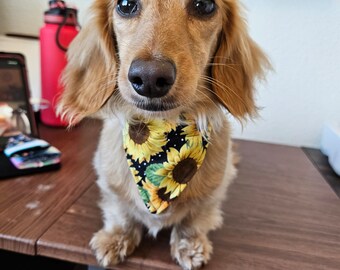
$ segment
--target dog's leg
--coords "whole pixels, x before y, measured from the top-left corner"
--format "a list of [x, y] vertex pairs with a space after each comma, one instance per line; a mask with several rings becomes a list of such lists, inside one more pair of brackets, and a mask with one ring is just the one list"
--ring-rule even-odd
[[[90, 242], [90, 246], [94, 251], [98, 262], [104, 267], [117, 264], [123, 261], [128, 256], [133, 253], [134, 249], [139, 245], [142, 237], [142, 225], [133, 220], [126, 214], [130, 211], [120, 208], [120, 203], [115, 203], [114, 196], [110, 194], [110, 199], [104, 197], [101, 205], [104, 217], [104, 227], [94, 235]], [[111, 204], [109, 208], [108, 202]], [[115, 204], [115, 208], [111, 206]]]
[[208, 232], [217, 228], [222, 225], [222, 216], [218, 205], [214, 204], [212, 205], [207, 205], [202, 207], [199, 213], [198, 212], [190, 215], [180, 224], [174, 227], [171, 234], [171, 241], [170, 239], [172, 257], [176, 260], [183, 269], [190, 270], [199, 268], [209, 261], [212, 251], [212, 245], [207, 236]]

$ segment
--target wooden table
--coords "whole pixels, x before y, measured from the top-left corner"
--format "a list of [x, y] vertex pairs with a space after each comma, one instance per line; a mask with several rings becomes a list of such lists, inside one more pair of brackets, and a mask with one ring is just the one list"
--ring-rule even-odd
[[[242, 158], [239, 168], [239, 175], [230, 189], [228, 199], [223, 206], [225, 222], [222, 228], [212, 233], [210, 237], [214, 244], [214, 252], [210, 263], [203, 269], [340, 269], [340, 202], [338, 198], [303, 151], [299, 148], [244, 141], [238, 141], [240, 154]], [[63, 151], [63, 165], [60, 171], [0, 182], [0, 249], [60, 259], [83, 264], [97, 265], [88, 245], [91, 235], [101, 228], [100, 212], [96, 204], [98, 200], [98, 190], [94, 183], [95, 177], [91, 164], [100, 126], [97, 122], [87, 122], [70, 132], [46, 128], [41, 129], [42, 136]], [[126, 262], [115, 269], [180, 269], [170, 258], [169, 231], [159, 233], [157, 240], [145, 236], [140, 246]]]
[[100, 128], [100, 123], [92, 121], [88, 121], [76, 128], [74, 128], [71, 132], [67, 132], [63, 129], [48, 128], [43, 126], [40, 129], [41, 137], [62, 151], [62, 169], [57, 171], [5, 180], [0, 180], [0, 249], [3, 249], [26, 254], [35, 255], [38, 240], [59, 218], [89, 187], [94, 181], [95, 177], [91, 163], [91, 159], [96, 147], [96, 143]]

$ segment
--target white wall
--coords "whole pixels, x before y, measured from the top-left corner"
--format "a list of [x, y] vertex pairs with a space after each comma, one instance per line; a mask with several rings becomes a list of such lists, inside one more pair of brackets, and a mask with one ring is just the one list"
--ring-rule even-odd
[[[270, 56], [275, 72], [269, 74], [266, 85], [260, 85], [258, 89], [258, 105], [262, 107], [261, 117], [254, 122], [249, 122], [242, 131], [238, 123], [234, 123], [234, 137], [292, 145], [319, 146], [320, 137], [323, 124], [327, 121], [335, 121], [340, 122], [340, 0], [255, 0], [243, 0], [248, 9], [247, 15], [252, 36]], [[0, 33], [11, 31], [37, 35], [39, 28], [42, 24], [42, 15], [47, 6], [47, 0], [0, 0]], [[80, 22], [85, 20], [85, 9], [92, 0], [73, 0], [67, 2], [76, 4], [80, 9]], [[31, 76], [38, 76], [38, 71], [30, 70]]]
[[[0, 35], [8, 32], [23, 33], [35, 36], [37, 36], [40, 28], [43, 24], [43, 16], [44, 12], [48, 7], [48, 0], [0, 0]], [[81, 24], [86, 18], [86, 9], [92, 1], [90, 0], [65, 0], [70, 6], [74, 6], [79, 8], [79, 19]]]
[[252, 123], [248, 123], [242, 132], [240, 125], [235, 124], [235, 136], [248, 139], [302, 146], [319, 146], [322, 128], [324, 123], [330, 121], [336, 121], [340, 124], [340, 0], [288, 0], [282, 1], [276, 0], [244, 0], [245, 4], [248, 8], [248, 20], [253, 38], [260, 44], [270, 57], [275, 70], [275, 72], [268, 75], [267, 84], [258, 87], [258, 104], [262, 107], [261, 118]]

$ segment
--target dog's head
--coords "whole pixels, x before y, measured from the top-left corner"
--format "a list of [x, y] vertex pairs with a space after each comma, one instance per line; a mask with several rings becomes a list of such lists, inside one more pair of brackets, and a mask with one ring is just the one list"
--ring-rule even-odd
[[256, 114], [256, 107], [254, 103], [253, 86], [256, 77], [261, 77], [268, 63], [265, 56], [250, 37], [237, 0], [164, 0], [160, 1], [142, 0], [96, 0], [92, 7], [92, 17], [71, 45], [68, 55], [68, 63], [64, 76], [65, 90], [61, 99], [60, 107], [64, 115], [75, 122], [99, 110], [107, 103], [119, 102], [141, 114], [159, 116], [169, 113], [177, 113], [201, 107], [215, 107], [221, 103], [232, 115], [239, 119]]

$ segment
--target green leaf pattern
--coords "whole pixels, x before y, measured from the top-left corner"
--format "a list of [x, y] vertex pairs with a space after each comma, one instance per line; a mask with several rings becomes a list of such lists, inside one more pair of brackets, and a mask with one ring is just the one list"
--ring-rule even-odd
[[149, 195], [147, 191], [140, 186], [138, 186], [139, 192], [142, 199], [145, 204], [148, 204], [150, 201]]
[[161, 163], [157, 164], [153, 164], [149, 166], [146, 170], [146, 176], [147, 178], [151, 183], [157, 187], [159, 187], [164, 178], [164, 176], [158, 175], [157, 172], [158, 170], [163, 168], [163, 164], [159, 164]]

